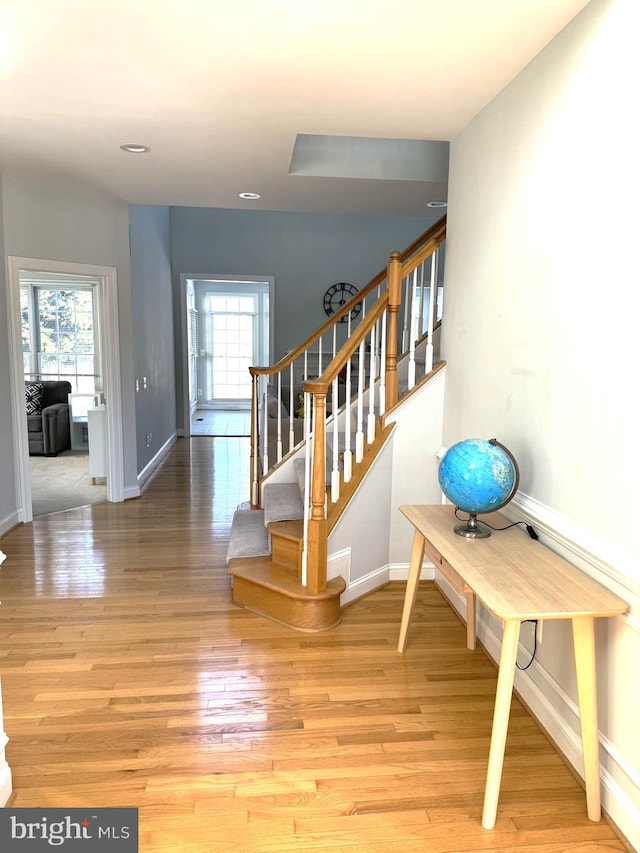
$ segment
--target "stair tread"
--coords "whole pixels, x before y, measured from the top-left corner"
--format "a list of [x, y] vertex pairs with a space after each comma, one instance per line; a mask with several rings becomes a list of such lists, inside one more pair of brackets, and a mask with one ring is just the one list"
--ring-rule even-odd
[[271, 539], [265, 527], [263, 510], [240, 509], [235, 511], [232, 522], [231, 530], [226, 559], [227, 565], [231, 559], [242, 557], [266, 556], [271, 554]]
[[234, 560], [229, 567], [229, 571], [233, 576], [244, 578], [260, 585], [279, 591], [292, 598], [319, 600], [317, 599], [331, 598], [346, 587], [346, 583], [342, 577], [337, 577], [327, 582], [327, 589], [322, 593], [312, 593], [302, 585], [291, 569], [272, 562], [271, 557], [260, 557], [253, 559]]
[[268, 526], [271, 522], [302, 519], [304, 515], [304, 508], [299, 488], [297, 483], [279, 483], [277, 484], [267, 484], [263, 490], [264, 524]]

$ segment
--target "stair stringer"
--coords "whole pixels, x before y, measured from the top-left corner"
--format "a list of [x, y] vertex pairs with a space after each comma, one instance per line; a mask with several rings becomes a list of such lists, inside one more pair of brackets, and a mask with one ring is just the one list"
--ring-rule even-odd
[[442, 497], [438, 482], [438, 454], [442, 447], [444, 399], [446, 366], [443, 366], [401, 400], [385, 418], [387, 425], [394, 424], [394, 429], [330, 534], [328, 542], [328, 579], [341, 574], [347, 585], [341, 599], [342, 606], [394, 580], [407, 579], [413, 531], [398, 509], [399, 505], [440, 503]]

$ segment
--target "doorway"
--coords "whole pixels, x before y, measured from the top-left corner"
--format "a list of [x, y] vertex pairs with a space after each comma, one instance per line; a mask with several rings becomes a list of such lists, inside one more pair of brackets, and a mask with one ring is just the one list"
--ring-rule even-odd
[[116, 272], [114, 268], [11, 256], [8, 260], [9, 287], [10, 341], [16, 458], [16, 480], [18, 488], [18, 516], [20, 521], [29, 522], [33, 517], [33, 502], [27, 416], [25, 401], [25, 380], [68, 380], [72, 388], [71, 403], [76, 403], [72, 417], [75, 451], [87, 436], [84, 425], [86, 399], [106, 403], [103, 411], [104, 471], [106, 475], [105, 498], [110, 501], [124, 500], [123, 455]]
[[185, 435], [249, 435], [252, 387], [250, 365], [267, 365], [273, 361], [272, 345], [273, 314], [272, 310], [274, 281], [271, 277], [258, 278], [218, 276], [183, 277], [186, 352], [184, 361], [186, 368], [184, 410]]
[[[32, 515], [37, 516], [106, 500], [106, 484], [103, 471], [96, 477], [89, 454], [89, 412], [102, 402], [103, 383], [101, 364], [101, 351], [97, 324], [98, 308], [97, 279], [85, 276], [73, 276], [20, 270], [20, 298], [24, 385], [37, 395], [39, 389], [59, 387], [49, 384], [63, 382], [67, 393], [56, 391], [55, 404], [68, 404], [68, 420], [57, 416], [54, 421], [59, 427], [53, 436], [47, 433], [46, 440], [38, 430], [45, 428], [45, 399], [35, 406], [29, 400], [27, 409]], [[92, 451], [95, 458], [95, 448], [92, 440]]]

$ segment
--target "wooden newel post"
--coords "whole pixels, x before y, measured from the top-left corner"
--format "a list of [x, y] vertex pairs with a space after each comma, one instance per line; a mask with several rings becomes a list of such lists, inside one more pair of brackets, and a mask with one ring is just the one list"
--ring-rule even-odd
[[327, 390], [323, 392], [313, 392], [314, 405], [313, 412], [313, 459], [311, 505], [308, 533], [307, 589], [313, 593], [320, 593], [326, 591], [327, 577], [327, 531], [326, 508], [326, 438], [325, 434], [326, 414], [326, 402]]
[[389, 261], [387, 277], [388, 285], [388, 314], [386, 360], [385, 371], [385, 410], [388, 410], [398, 402], [398, 395], [397, 352], [398, 348], [398, 312], [401, 302], [402, 280], [402, 264], [399, 252], [391, 252]]

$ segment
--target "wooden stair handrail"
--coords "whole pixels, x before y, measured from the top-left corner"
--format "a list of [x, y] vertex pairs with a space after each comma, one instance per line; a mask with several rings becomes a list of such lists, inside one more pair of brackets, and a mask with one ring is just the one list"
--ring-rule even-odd
[[[339, 321], [341, 317], [347, 315], [351, 310], [380, 284], [387, 276], [387, 266], [372, 278], [368, 284], [300, 344], [274, 365], [263, 367], [250, 366], [249, 370], [252, 376], [270, 376], [283, 370], [307, 350]], [[402, 264], [413, 261], [413, 256], [424, 244], [428, 245], [432, 248], [424, 257], [428, 256], [446, 237], [446, 214], [430, 227], [402, 252], [398, 253]], [[416, 261], [411, 270], [420, 262]]]
[[369, 333], [386, 308], [388, 300], [388, 293], [386, 292], [381, 295], [354, 332], [341, 348], [318, 379], [308, 379], [303, 382], [303, 390], [312, 394], [327, 394], [329, 387]]

